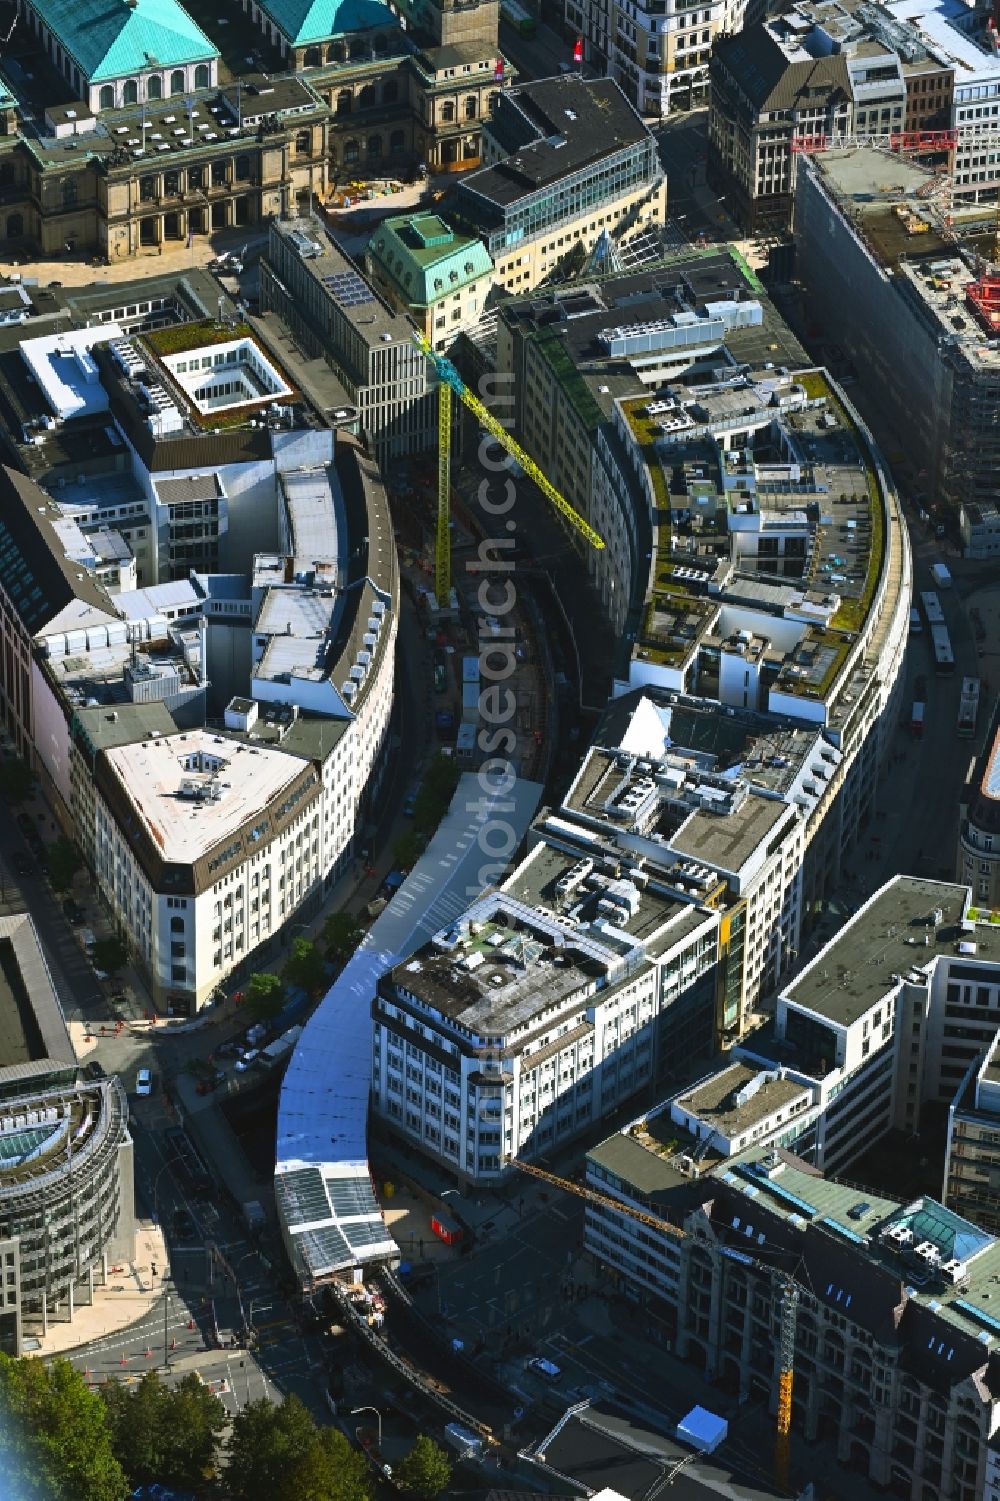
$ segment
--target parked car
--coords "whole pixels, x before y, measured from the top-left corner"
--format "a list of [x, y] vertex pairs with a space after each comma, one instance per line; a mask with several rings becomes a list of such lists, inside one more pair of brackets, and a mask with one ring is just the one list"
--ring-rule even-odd
[[238, 1072], [244, 1072], [251, 1068], [257, 1061], [260, 1057], [260, 1051], [256, 1048], [243, 1054], [236, 1062], [235, 1067]]
[[404, 802], [403, 809], [404, 816], [409, 817], [414, 817], [417, 798], [417, 794], [413, 792], [408, 793]]
[[226, 1077], [224, 1070], [216, 1069], [198, 1081], [196, 1091], [200, 1096], [213, 1092], [225, 1083]]
[[68, 921], [74, 926], [78, 926], [84, 923], [86, 915], [84, 911], [72, 897], [67, 897], [62, 904], [63, 911]]
[[36, 868], [34, 863], [27, 855], [20, 851], [15, 851], [13, 858], [13, 863], [16, 874], [21, 877], [26, 877], [31, 875], [35, 872]]
[[526, 1368], [546, 1380], [552, 1383], [558, 1382], [562, 1374], [560, 1367], [543, 1357], [535, 1357], [528, 1360]]
[[174, 1232], [178, 1239], [185, 1240], [192, 1240], [198, 1231], [190, 1211], [183, 1207], [179, 1207], [174, 1211], [173, 1220], [173, 1226]]
[[136, 1080], [136, 1094], [141, 1097], [149, 1097], [152, 1093], [152, 1074], [150, 1068], [140, 1068], [137, 1073]]

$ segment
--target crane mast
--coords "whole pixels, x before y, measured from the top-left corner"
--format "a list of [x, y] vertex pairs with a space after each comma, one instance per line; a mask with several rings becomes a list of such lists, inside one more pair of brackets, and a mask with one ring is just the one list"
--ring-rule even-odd
[[451, 588], [450, 504], [451, 398], [453, 392], [480, 424], [517, 463], [558, 512], [593, 549], [602, 550], [605, 546], [604, 540], [579, 512], [551, 483], [536, 463], [468, 387], [451, 361], [435, 350], [424, 334], [417, 332], [413, 335], [415, 343], [434, 368], [439, 380], [438, 437], [438, 483], [435, 564], [435, 585], [438, 602], [446, 606]]
[[[789, 1485], [791, 1424], [797, 1311], [802, 1289], [794, 1279], [752, 1259], [753, 1266], [768, 1277], [779, 1292], [779, 1335], [775, 1462], [775, 1479], [786, 1492]], [[679, 1240], [687, 1240], [687, 1232], [672, 1223], [584, 1185], [578, 1184], [518, 1158], [510, 1158], [509, 1165], [557, 1189], [564, 1190], [589, 1203], [602, 1206]]]

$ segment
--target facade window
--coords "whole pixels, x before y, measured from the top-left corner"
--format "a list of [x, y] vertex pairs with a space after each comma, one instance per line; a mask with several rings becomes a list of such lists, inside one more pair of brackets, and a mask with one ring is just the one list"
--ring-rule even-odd
[[147, 98], [150, 100], [160, 100], [162, 97], [162, 81], [159, 75], [151, 75], [147, 81]]
[[125, 81], [123, 92], [123, 100], [126, 105], [138, 103], [138, 85], [136, 80], [130, 79]]
[[367, 143], [367, 152], [370, 157], [380, 157], [382, 154], [382, 139], [381, 135], [376, 134], [369, 136]]
[[103, 85], [100, 91], [99, 102], [100, 109], [110, 109], [114, 107], [114, 90], [112, 85]]
[[476, 119], [478, 110], [478, 102], [476, 96], [470, 94], [465, 101], [465, 115], [466, 119]]
[[311, 150], [311, 131], [305, 130], [297, 133], [295, 141], [295, 152], [299, 155], [309, 155]]
[[304, 67], [309, 68], [321, 66], [322, 60], [321, 49], [317, 46], [311, 46], [305, 50], [303, 62]]
[[186, 83], [185, 74], [183, 69], [176, 69], [171, 73], [170, 84], [170, 93], [172, 97], [183, 93], [185, 89]]
[[405, 149], [405, 136], [403, 130], [396, 130], [391, 133], [390, 138], [390, 154], [401, 154]]
[[353, 95], [350, 89], [345, 88], [340, 90], [337, 96], [336, 107], [336, 114], [339, 116], [347, 115], [351, 113], [353, 102]]
[[195, 88], [200, 89], [209, 87], [209, 67], [205, 64], [199, 64], [195, 71]]
[[454, 121], [455, 117], [455, 104], [451, 101], [444, 101], [441, 106], [441, 118], [442, 122], [447, 123]]
[[345, 164], [352, 164], [357, 162], [359, 158], [359, 145], [357, 140], [351, 139], [346, 142], [344, 148], [344, 160]]
[[244, 154], [236, 157], [234, 167], [234, 176], [237, 181], [249, 181], [251, 174], [250, 160], [249, 156]]
[[395, 79], [390, 79], [383, 84], [382, 93], [382, 101], [384, 104], [395, 103], [398, 97], [398, 85]]

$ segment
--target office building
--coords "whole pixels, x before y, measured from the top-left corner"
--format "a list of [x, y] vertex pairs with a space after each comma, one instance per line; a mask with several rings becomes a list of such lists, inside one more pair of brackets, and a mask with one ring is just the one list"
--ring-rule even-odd
[[458, 233], [436, 214], [419, 214], [385, 219], [373, 234], [366, 249], [366, 267], [372, 283], [396, 309], [408, 315], [438, 351], [447, 349], [461, 331], [474, 327], [482, 320], [493, 281], [493, 265], [480, 238]]
[[995, 711], [982, 750], [976, 759], [962, 797], [956, 870], [956, 879], [970, 887], [975, 905], [987, 912], [1000, 910], [1000, 715]]
[[966, 558], [977, 561], [1000, 555], [1000, 505], [995, 501], [985, 501], [977, 503], [961, 503], [959, 507], [959, 525], [963, 554]]
[[[719, 916], [693, 899], [679, 899], [637, 869], [616, 873], [591, 861], [587, 868], [539, 845], [499, 891], [487, 892], [446, 929], [379, 982], [374, 1001], [372, 1100], [376, 1112], [399, 1134], [470, 1184], [499, 1182], [509, 1157], [545, 1153], [571, 1141], [651, 1084], [660, 1070], [711, 1048]], [[547, 900], [562, 904], [565, 891], [573, 891], [572, 913], [552, 910]]]
[[838, 342], [856, 365], [863, 398], [899, 433], [906, 433], [908, 458], [925, 473], [928, 491], [952, 503], [957, 521], [959, 506], [991, 506], [997, 498], [996, 470], [1000, 452], [996, 418], [1000, 405], [1000, 365], [994, 339], [997, 280], [957, 245], [933, 196], [938, 179], [924, 167], [869, 150], [827, 152], [801, 165], [796, 193], [795, 220], [799, 272], [813, 296], [817, 316], [836, 332]]
[[[628, 1296], [642, 1303], [651, 1328], [681, 1357], [734, 1396], [778, 1406], [774, 1354], [788, 1279], [797, 1283], [792, 1430], [832, 1445], [838, 1460], [901, 1498], [951, 1495], [969, 1501], [983, 1495], [996, 1421], [998, 1323], [988, 1308], [1000, 1264], [1000, 1249], [991, 1235], [926, 1196], [906, 1203], [826, 1178], [787, 1151], [756, 1147], [714, 1162], [700, 1179], [691, 1177], [691, 1159], [675, 1120], [660, 1111], [629, 1126], [588, 1153], [587, 1182], [600, 1193], [672, 1222], [683, 1235], [664, 1234], [602, 1203], [586, 1206], [585, 1247], [600, 1271]], [[751, 1099], [730, 1106], [751, 1118], [780, 1110], [781, 1081], [768, 1080]]]
[[383, 771], [392, 701], [399, 582], [385, 493], [373, 463], [347, 431], [357, 416], [325, 361], [304, 359], [274, 313], [249, 326], [224, 304], [222, 320], [200, 316], [207, 277], [193, 273], [143, 286], [144, 297], [127, 285], [69, 294], [22, 326], [4, 329], [0, 356], [23, 423], [16, 456], [49, 484], [5, 469], [4, 547], [0, 570], [9, 640], [8, 670], [0, 675], [5, 723], [34, 767], [67, 832], [77, 839], [118, 929], [158, 1003], [181, 1014], [199, 1010], [222, 981], [272, 953], [292, 915], [307, 919], [348, 860]]
[[3, 1013], [4, 1052], [0, 1062], [0, 1267], [4, 1273], [0, 1290], [0, 1349], [15, 1357], [32, 1349], [31, 1337], [47, 1332], [52, 1322], [71, 1322], [78, 1307], [92, 1302], [95, 1284], [108, 1286], [109, 1264], [134, 1255], [133, 1151], [124, 1089], [118, 1078], [93, 1077], [78, 1065], [59, 1003], [32, 921], [25, 913], [0, 918], [0, 1007]]
[[345, 389], [348, 403], [357, 409], [361, 431], [379, 461], [431, 448], [437, 432], [437, 407], [425, 358], [413, 341], [413, 324], [368, 284], [315, 218], [273, 222], [261, 274], [261, 309], [277, 311], [309, 354], [328, 359]]
[[971, 1064], [949, 1108], [948, 1135], [943, 1192], [944, 1201], [952, 1208], [994, 1234], [1000, 1227], [1000, 1203], [997, 1192], [1000, 1181], [1000, 1110], [1000, 1035], [999, 1031], [983, 1051], [982, 1056]]
[[[881, 6], [842, 0], [802, 0], [784, 13], [719, 40], [710, 65], [708, 177], [716, 190], [724, 195], [728, 211], [749, 228], [788, 228], [801, 156], [827, 137], [865, 135], [888, 137], [907, 131], [949, 131], [952, 125], [954, 79], [959, 63], [922, 27], [923, 13], [915, 8], [913, 24], [907, 18], [907, 6]], [[924, 142], [924, 155], [946, 169], [952, 165], [947, 144]]]
[[603, 551], [586, 550], [586, 562], [612, 630], [620, 636], [637, 629], [646, 597], [653, 519], [636, 486], [609, 478], [628, 472], [614, 420], [617, 401], [657, 389], [664, 380], [715, 364], [798, 367], [808, 364], [807, 356], [768, 300], [759, 282], [733, 252], [708, 255], [676, 254], [641, 269], [573, 282], [502, 303], [498, 309], [496, 367], [513, 375], [510, 385], [514, 431], [563, 495], [585, 515], [606, 543]]
[[666, 217], [666, 181], [652, 134], [615, 83], [608, 79], [586, 80], [575, 73], [507, 88], [498, 95], [494, 115], [483, 125], [484, 166], [461, 177], [448, 206], [448, 217], [483, 239], [493, 261], [498, 282], [511, 292], [528, 292], [553, 272], [572, 247], [591, 249], [605, 228], [619, 240], [651, 225], [662, 225]]
[[566, 24], [583, 38], [586, 62], [618, 83], [629, 100], [643, 116], [666, 116], [673, 110], [699, 109], [707, 103], [709, 88], [709, 64], [715, 39], [741, 31], [747, 9], [746, 0], [713, 0], [702, 8], [670, 0], [663, 6], [648, 1], [635, 7], [617, 3], [607, 6], [596, 0], [565, 0]]

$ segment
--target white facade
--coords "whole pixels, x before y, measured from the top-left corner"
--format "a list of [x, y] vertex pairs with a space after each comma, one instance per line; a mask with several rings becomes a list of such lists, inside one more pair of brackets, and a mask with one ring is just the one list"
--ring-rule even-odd
[[[622, 931], [601, 933], [599, 923], [571, 930], [559, 916], [511, 897], [504, 889], [473, 904], [451, 931], [437, 935], [426, 963], [418, 956], [382, 980], [374, 1004], [372, 1096], [375, 1109], [397, 1130], [468, 1181], [486, 1184], [500, 1180], [507, 1157], [548, 1151], [589, 1129], [652, 1080], [656, 1066], [656, 1035], [667, 1011], [683, 990], [709, 977], [706, 1011], [711, 1014], [718, 947], [718, 915], [702, 908], [697, 920], [685, 921], [675, 943], [670, 943], [670, 921], [646, 941], [657, 940], [655, 958]], [[503, 1017], [490, 996], [456, 1016], [430, 1002], [421, 975], [448, 950], [455, 965], [471, 972], [491, 963], [476, 946], [476, 935], [493, 922], [503, 931], [503, 914], [513, 914], [536, 948], [565, 945], [564, 971], [528, 957], [525, 973], [538, 973], [538, 993], [527, 1001], [516, 971]]]
[[568, 26], [578, 31], [585, 39], [585, 60], [614, 78], [643, 116], [665, 116], [673, 110], [697, 108], [706, 102], [709, 82], [708, 65], [713, 40], [720, 34], [733, 34], [742, 28], [747, 7], [746, 0], [712, 0], [696, 5], [687, 0], [667, 0], [662, 6], [650, 3], [630, 4], [625, 0], [566, 0], [565, 13]]

